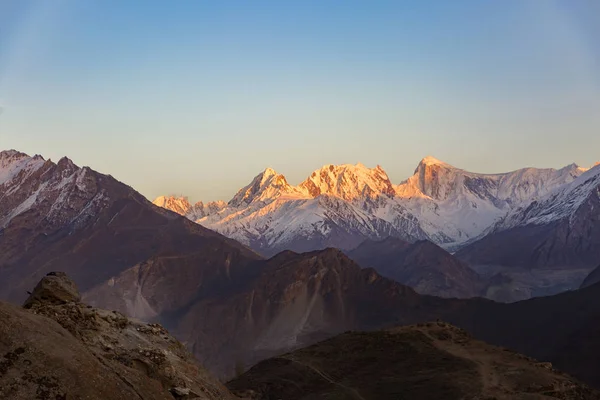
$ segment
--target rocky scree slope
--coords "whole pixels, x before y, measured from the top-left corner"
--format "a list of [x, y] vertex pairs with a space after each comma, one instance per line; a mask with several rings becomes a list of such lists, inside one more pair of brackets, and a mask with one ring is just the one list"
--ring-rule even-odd
[[542, 363], [525, 356], [475, 340], [464, 331], [442, 322], [422, 324], [373, 332], [348, 332], [306, 348], [263, 361], [227, 384], [234, 393], [254, 399], [315, 399], [322, 398], [363, 400], [406, 399], [556, 399], [598, 399], [600, 393], [553, 369], [551, 363]]
[[0, 373], [0, 398], [13, 400], [26, 399], [55, 400], [77, 398], [110, 400], [115, 399], [191, 399], [222, 400], [235, 398], [231, 393], [196, 362], [180, 343], [158, 324], [148, 324], [128, 318], [118, 312], [92, 308], [80, 302], [80, 296], [74, 283], [62, 273], [50, 273], [40, 281], [22, 308], [0, 302]]

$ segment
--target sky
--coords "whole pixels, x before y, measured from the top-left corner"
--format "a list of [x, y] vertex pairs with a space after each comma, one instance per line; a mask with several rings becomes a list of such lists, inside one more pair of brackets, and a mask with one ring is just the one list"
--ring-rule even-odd
[[325, 164], [360, 163], [373, 167], [380, 164], [396, 184], [410, 176], [421, 158], [430, 155], [461, 168], [477, 172], [503, 172], [523, 167], [560, 167], [574, 162], [587, 167], [600, 159], [600, 2], [596, 0], [414, 1], [366, 1], [340, 0], [270, 1], [0, 0], [0, 149], [15, 149], [57, 160], [64, 155], [129, 184], [151, 199], [159, 195], [187, 195], [192, 200], [226, 200], [266, 167], [273, 167], [295, 185]]

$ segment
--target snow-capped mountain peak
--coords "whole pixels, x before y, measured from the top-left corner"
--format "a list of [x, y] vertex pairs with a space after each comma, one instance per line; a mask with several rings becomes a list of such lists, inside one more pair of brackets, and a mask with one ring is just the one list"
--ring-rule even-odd
[[223, 201], [219, 201], [204, 203], [200, 201], [192, 205], [189, 201], [187, 197], [167, 196], [158, 196], [153, 202], [154, 205], [173, 211], [194, 221], [196, 221], [209, 215], [215, 214], [217, 213], [228, 205]]
[[263, 252], [269, 252], [278, 249], [315, 249], [325, 245], [348, 246], [365, 239], [381, 239], [391, 235], [408, 240], [428, 239], [448, 248], [455, 248], [481, 235], [509, 212], [577, 179], [587, 170], [574, 164], [558, 170], [550, 169], [526, 168], [502, 174], [481, 174], [469, 172], [429, 156], [421, 160], [413, 176], [395, 187], [382, 167], [369, 168], [362, 164], [323, 165], [297, 186], [290, 185], [284, 176], [269, 168], [257, 175], [250, 184], [241, 189], [226, 205], [220, 203], [209, 209], [202, 205], [202, 211], [180, 213], [201, 224]]
[[421, 160], [415, 170], [414, 175], [396, 187], [396, 193], [402, 197], [421, 197], [425, 196], [437, 200], [446, 200], [456, 189], [460, 189], [464, 171], [450, 165], [431, 156], [427, 156]]
[[192, 206], [189, 201], [187, 197], [163, 196], [158, 196], [153, 202], [154, 205], [171, 210], [181, 215], [186, 215], [190, 210]]
[[[430, 166], [435, 165], [442, 166], [448, 168], [456, 168], [451, 165], [440, 160], [432, 156], [426, 156], [420, 161], [419, 166]], [[419, 168], [418, 166], [417, 169]]]
[[0, 152], [0, 185], [7, 183], [16, 177], [22, 172], [27, 174], [31, 174], [41, 167], [46, 162], [42, 157], [38, 155], [31, 157], [26, 154], [13, 150], [9, 150]]
[[395, 190], [386, 172], [379, 166], [371, 169], [360, 163], [354, 165], [350, 164], [336, 165], [326, 165], [315, 171], [303, 182], [299, 185], [299, 189], [306, 191], [312, 197], [316, 197], [320, 195], [328, 195], [338, 197], [347, 201], [351, 201], [379, 196], [383, 194], [392, 197], [395, 195]]
[[519, 226], [530, 225], [542, 225], [574, 215], [576, 211], [589, 197], [595, 190], [600, 195], [600, 163], [597, 163], [595, 166], [587, 170], [579, 167], [575, 169], [579, 171], [584, 170], [586, 171], [567, 184], [559, 186], [538, 199], [525, 206], [515, 209], [499, 222], [494, 228], [495, 232]]
[[284, 175], [278, 173], [271, 168], [267, 168], [255, 177], [250, 184], [239, 190], [233, 198], [227, 203], [231, 207], [239, 207], [243, 205], [248, 205], [256, 201], [269, 202], [284, 194], [291, 195], [302, 196], [303, 193], [288, 183]]

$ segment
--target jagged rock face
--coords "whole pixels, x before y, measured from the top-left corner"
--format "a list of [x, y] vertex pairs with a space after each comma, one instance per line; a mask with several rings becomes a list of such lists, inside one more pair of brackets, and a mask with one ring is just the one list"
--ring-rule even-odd
[[[454, 168], [429, 157], [422, 160], [415, 171], [415, 177], [418, 183], [419, 189], [426, 195], [437, 200], [446, 200], [450, 194], [456, 191], [456, 186], [460, 183], [457, 178]], [[479, 185], [484, 187], [487, 185]]]
[[[57, 163], [15, 152], [1, 152], [0, 157], [0, 276], [0, 298], [22, 303], [28, 292], [48, 271], [59, 270], [67, 272], [83, 292], [136, 265], [158, 256], [193, 257], [199, 268], [203, 265], [203, 254], [213, 263], [208, 267], [217, 269], [226, 265], [229, 256], [245, 264], [261, 257], [237, 243], [152, 204], [131, 188], [108, 176], [100, 174], [86, 167], [80, 168], [64, 157]], [[219, 260], [211, 256], [217, 250], [221, 251]]]
[[413, 244], [391, 237], [379, 242], [367, 241], [346, 254], [364, 268], [370, 267], [375, 269], [382, 275], [395, 280], [411, 287], [420, 293], [444, 297], [451, 297], [466, 298], [480, 295], [484, 285], [478, 274], [465, 264], [438, 246], [428, 241], [420, 241]]
[[475, 340], [464, 331], [443, 323], [429, 323], [375, 332], [348, 332], [306, 348], [263, 361], [227, 384], [234, 393], [254, 399], [303, 399], [314, 398], [375, 399], [379, 400], [404, 398], [425, 399], [468, 399], [491, 398], [501, 400], [544, 398], [567, 399], [597, 399], [600, 393], [553, 369], [551, 363], [542, 363], [528, 357]]
[[311, 174], [306, 180], [299, 185], [299, 188], [306, 190], [311, 197], [316, 197], [322, 194], [338, 197], [347, 201], [352, 201], [384, 195], [394, 197], [395, 191], [385, 171], [379, 166], [373, 169], [369, 169], [361, 164], [355, 165], [343, 165], [337, 166], [331, 165], [327, 165]]
[[4, 357], [0, 364], [0, 398], [21, 399], [61, 399], [80, 398], [104, 400], [121, 399], [174, 399], [176, 393], [188, 393], [181, 398], [215, 399], [233, 399], [232, 395], [197, 363], [178, 341], [159, 325], [132, 320], [117, 312], [92, 308], [78, 302], [79, 295], [73, 282], [63, 274], [54, 274], [46, 277], [36, 288], [27, 302], [25, 310], [0, 302], [0, 352]]

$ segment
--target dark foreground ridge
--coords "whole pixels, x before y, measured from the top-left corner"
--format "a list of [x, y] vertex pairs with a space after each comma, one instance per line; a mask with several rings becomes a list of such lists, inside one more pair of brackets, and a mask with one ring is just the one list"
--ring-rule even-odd
[[0, 399], [25, 400], [39, 399], [44, 400], [96, 399], [101, 400], [124, 399], [204, 399], [211, 400], [234, 399], [228, 390], [202, 368], [177, 340], [158, 324], [148, 324], [128, 318], [117, 312], [93, 308], [81, 303], [79, 293], [73, 282], [63, 273], [50, 273], [41, 280], [25, 303], [25, 309], [0, 302]]
[[600, 394], [562, 373], [555, 371], [550, 363], [541, 363], [531, 358], [472, 339], [465, 331], [443, 322], [436, 322], [367, 333], [348, 332], [312, 346], [261, 362], [227, 385], [236, 394], [254, 399], [284, 399], [289, 400], [312, 399], [352, 399], [357, 400], [384, 399], [448, 399], [599, 399]]
[[600, 393], [553, 369], [551, 363], [541, 363], [531, 358], [472, 339], [466, 332], [446, 323], [437, 322], [365, 333], [351, 331], [311, 346], [263, 361], [231, 382], [225, 387], [198, 364], [191, 354], [159, 324], [149, 324], [129, 318], [118, 312], [94, 308], [81, 303], [78, 288], [64, 273], [51, 272], [40, 281], [21, 308], [0, 302], [0, 399], [23, 400], [66, 400], [193, 399], [216, 400], [253, 399], [351, 399], [366, 400], [405, 399], [546, 399], [580, 400], [600, 399]]

